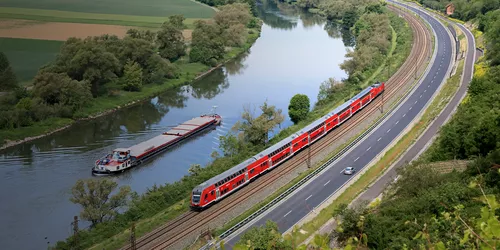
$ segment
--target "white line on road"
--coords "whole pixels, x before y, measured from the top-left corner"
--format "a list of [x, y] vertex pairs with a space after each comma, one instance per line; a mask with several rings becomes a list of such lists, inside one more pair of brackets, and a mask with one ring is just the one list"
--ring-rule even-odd
[[331, 180], [327, 181], [324, 185], [325, 186], [329, 183], [330, 183]]
[[403, 114], [403, 117], [407, 116], [406, 115], [406, 114], [407, 113]]
[[355, 162], [360, 158], [358, 157], [353, 161]]
[[380, 141], [381, 140], [381, 136], [380, 139], [379, 137], [377, 141]]
[[391, 129], [389, 129], [388, 128], [387, 133], [389, 133]]
[[426, 91], [427, 90], [424, 90], [424, 94]]
[[411, 107], [408, 109], [411, 110], [413, 108]]
[[422, 98], [422, 95], [420, 95], [420, 98]]
[[312, 197], [312, 195], [310, 195], [304, 200], [308, 201], [307, 200]]
[[398, 124], [399, 123], [399, 119], [398, 122], [397, 120], [395, 124]]
[[292, 211], [291, 209], [289, 212], [284, 215], [284, 217], [285, 217], [291, 213]]
[[371, 145], [368, 149], [365, 150], [368, 151], [371, 149]]
[[415, 105], [417, 102], [418, 101], [415, 101]]

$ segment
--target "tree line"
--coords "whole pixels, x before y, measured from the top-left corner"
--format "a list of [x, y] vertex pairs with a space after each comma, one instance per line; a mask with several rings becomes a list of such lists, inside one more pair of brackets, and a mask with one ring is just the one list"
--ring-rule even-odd
[[[294, 241], [294, 233], [283, 238], [278, 232], [276, 224], [270, 221], [263, 227], [251, 229], [243, 236], [235, 249], [333, 249], [333, 245], [346, 249], [358, 248], [393, 249], [496, 249], [500, 243], [500, 223], [498, 215], [500, 211], [500, 100], [500, 66], [498, 49], [500, 45], [498, 38], [500, 31], [500, 13], [496, 1], [472, 0], [467, 7], [457, 5], [455, 16], [475, 24], [484, 34], [486, 41], [485, 56], [480, 59], [466, 98], [450, 121], [441, 128], [438, 138], [424, 154], [415, 162], [398, 171], [399, 179], [385, 190], [381, 203], [370, 206], [364, 203], [349, 209], [346, 204], [341, 204], [331, 213], [337, 222], [336, 228], [327, 235], [317, 235], [309, 246], [297, 246]], [[441, 173], [432, 162], [454, 160], [454, 159], [469, 160], [467, 167], [463, 172], [454, 170], [448, 173]], [[421, 1], [425, 6], [434, 7], [433, 2]], [[337, 86], [336, 91], [342, 89]], [[455, 166], [450, 162], [451, 167]]]
[[62, 45], [56, 60], [40, 68], [33, 81], [33, 88], [29, 90], [20, 87], [5, 55], [0, 52], [0, 91], [10, 92], [0, 97], [0, 129], [13, 129], [34, 125], [32, 124], [52, 118], [79, 118], [83, 116], [80, 111], [97, 97], [113, 98], [120, 95], [120, 91], [140, 91], [145, 86], [155, 84], [164, 84], [167, 80], [179, 78], [182, 72], [176, 61], [198, 62], [214, 67], [223, 60], [226, 53], [226, 48], [244, 46], [249, 32], [248, 28], [256, 28], [259, 22], [251, 15], [249, 6], [244, 3], [235, 3], [220, 7], [213, 20], [196, 22], [192, 35], [191, 43], [188, 47], [182, 32], [185, 28], [184, 22], [185, 18], [181, 15], [170, 16], [161, 26], [158, 32], [147, 30], [129, 29], [124, 39], [113, 35], [106, 35], [84, 38], [70, 38]]

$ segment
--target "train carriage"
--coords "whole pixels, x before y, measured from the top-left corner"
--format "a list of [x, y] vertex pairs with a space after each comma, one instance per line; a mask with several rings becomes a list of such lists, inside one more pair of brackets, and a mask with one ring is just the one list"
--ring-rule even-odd
[[384, 83], [377, 82], [359, 93], [345, 103], [341, 105], [328, 114], [315, 121], [304, 128], [263, 151], [226, 171], [210, 179], [194, 188], [191, 197], [191, 208], [196, 209], [203, 208], [221, 199], [240, 188], [249, 182], [280, 164], [290, 158], [302, 149], [318, 140], [330, 131], [339, 126], [357, 112], [363, 108], [384, 91], [385, 87]]

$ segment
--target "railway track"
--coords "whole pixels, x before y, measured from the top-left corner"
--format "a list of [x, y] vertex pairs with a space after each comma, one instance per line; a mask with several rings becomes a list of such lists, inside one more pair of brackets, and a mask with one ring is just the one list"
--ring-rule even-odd
[[[198, 212], [189, 211], [166, 224], [139, 238], [136, 244], [136, 249], [165, 249], [173, 245], [185, 237], [202, 229], [204, 225], [233, 208], [234, 204], [240, 204], [246, 200], [255, 193], [259, 192], [270, 184], [277, 180], [280, 176], [288, 174], [303, 164], [308, 158], [308, 153], [306, 148], [300, 152], [295, 156], [256, 180], [250, 183], [245, 187], [202, 212]], [[413, 77], [413, 71], [417, 65], [423, 65], [428, 56], [430, 43], [430, 34], [426, 27], [412, 15], [394, 8], [388, 7], [398, 12], [410, 23], [414, 36], [414, 43], [410, 54], [405, 62], [400, 68], [386, 84], [385, 94], [391, 97], [396, 93], [401, 90], [407, 81]], [[370, 116], [376, 113], [380, 106], [384, 104], [382, 98], [378, 96], [373, 102], [340, 126], [312, 145], [310, 150], [311, 157], [313, 157], [321, 152], [333, 142], [348, 133], [355, 127], [364, 121], [366, 117]], [[124, 249], [131, 249], [129, 244]], [[252, 189], [252, 193], [247, 191]]]

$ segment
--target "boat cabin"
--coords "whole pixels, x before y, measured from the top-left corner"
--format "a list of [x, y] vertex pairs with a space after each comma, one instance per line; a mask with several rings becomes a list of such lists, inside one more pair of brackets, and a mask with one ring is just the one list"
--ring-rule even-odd
[[114, 150], [112, 154], [112, 158], [111, 159], [116, 161], [119, 162], [123, 162], [129, 159], [130, 157], [130, 150], [125, 148], [118, 148]]

